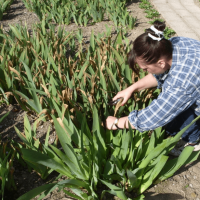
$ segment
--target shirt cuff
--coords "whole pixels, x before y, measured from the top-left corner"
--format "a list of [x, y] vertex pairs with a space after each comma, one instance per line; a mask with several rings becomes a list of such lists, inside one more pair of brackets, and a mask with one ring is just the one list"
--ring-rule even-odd
[[136, 129], [140, 132], [144, 132], [145, 130], [141, 128], [137, 125], [138, 117], [137, 118], [138, 112], [138, 110], [135, 110], [131, 112], [128, 117], [129, 121], [135, 128]]

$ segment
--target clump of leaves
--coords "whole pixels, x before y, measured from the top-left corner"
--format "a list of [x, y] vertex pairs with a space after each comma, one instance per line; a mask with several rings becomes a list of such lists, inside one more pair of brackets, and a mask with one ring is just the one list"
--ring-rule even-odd
[[[22, 133], [15, 127], [16, 132], [19, 137], [23, 142], [24, 143], [18, 144], [18, 149], [24, 148], [33, 150], [34, 151], [39, 152], [44, 155], [48, 154], [48, 152], [44, 150], [43, 146], [48, 146], [48, 142], [49, 138], [50, 129], [49, 127], [47, 134], [46, 132], [46, 136], [45, 143], [42, 145], [39, 140], [40, 139], [36, 139], [36, 129], [38, 124], [44, 117], [45, 116], [38, 118], [34, 123], [32, 128], [31, 126], [26, 115], [25, 114], [24, 121], [24, 133]], [[46, 179], [49, 174], [53, 172], [53, 169], [51, 169], [40, 164], [34, 164], [36, 163], [26, 161], [26, 162], [28, 166], [29, 170], [34, 169], [42, 179]], [[20, 153], [21, 155], [21, 152]]]
[[166, 27], [164, 31], [164, 37], [167, 39], [171, 38], [176, 32], [168, 27]]

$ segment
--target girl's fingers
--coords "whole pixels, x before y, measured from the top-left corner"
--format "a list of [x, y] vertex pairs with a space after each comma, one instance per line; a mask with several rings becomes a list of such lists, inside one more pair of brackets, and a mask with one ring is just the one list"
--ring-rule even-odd
[[126, 103], [128, 99], [124, 99], [122, 103], [122, 105], [123, 107]]
[[114, 101], [118, 99], [119, 98], [117, 94], [112, 100]]

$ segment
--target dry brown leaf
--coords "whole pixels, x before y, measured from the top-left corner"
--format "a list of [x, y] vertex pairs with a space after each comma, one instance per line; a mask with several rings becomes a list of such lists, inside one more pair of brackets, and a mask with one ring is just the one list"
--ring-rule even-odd
[[145, 103], [148, 99], [150, 99], [152, 95], [152, 92], [151, 92], [147, 94], [144, 100]]
[[45, 116], [48, 112], [47, 109], [43, 109], [38, 115], [39, 116], [43, 114], [45, 114]]
[[56, 112], [55, 108], [54, 110], [53, 108], [51, 111], [51, 115], [52, 113], [54, 115]]
[[34, 82], [36, 78], [40, 73], [40, 71], [38, 71], [33, 78], [33, 80]]
[[82, 91], [80, 92], [82, 93], [87, 97], [86, 93], [84, 93], [86, 92], [78, 88], [78, 91]]
[[70, 89], [68, 89], [69, 93], [68, 91], [69, 95], [69, 97], [72, 101], [73, 92], [73, 89], [68, 88]]
[[97, 64], [90, 58], [89, 63], [90, 61], [90, 65], [91, 63], [93, 67], [97, 67]]
[[133, 71], [132, 75], [131, 80], [132, 78], [132, 83], [136, 83], [135, 82], [136, 75]]
[[63, 75], [62, 74], [61, 78], [64, 83], [67, 83], [66, 77]]
[[90, 90], [91, 95], [94, 95], [94, 88], [96, 83], [95, 80], [97, 73], [93, 76], [92, 74], [91, 82], [92, 86], [91, 91]]
[[91, 106], [92, 108], [93, 100], [91, 95], [90, 95], [88, 95], [88, 99]]
[[114, 117], [115, 117], [117, 112], [122, 104], [123, 100], [123, 98], [121, 99], [120, 100], [116, 105], [114, 113]]
[[100, 67], [101, 73], [105, 67], [105, 64], [106, 60], [104, 60], [102, 66]]
[[66, 133], [69, 138], [71, 139], [71, 137], [67, 131], [66, 130], [64, 126], [63, 121], [59, 118], [57, 118], [57, 120]]
[[40, 101], [39, 99], [41, 106], [43, 103], [43, 97], [40, 97]]
[[84, 78], [84, 84], [86, 84], [86, 78], [87, 76], [85, 72], [83, 76]]
[[41, 85], [43, 88], [48, 97], [50, 98], [51, 96], [47, 88], [46, 89], [46, 85], [41, 84]]
[[73, 90], [69, 88], [66, 88], [66, 89], [62, 91], [62, 98], [64, 101], [64, 98], [67, 102], [68, 101], [71, 99], [72, 101]]
[[65, 115], [66, 109], [67, 111], [68, 105], [67, 104], [63, 104], [64, 108], [64, 111], [62, 115], [62, 122], [63, 120]]
[[49, 114], [47, 109], [43, 109], [38, 115], [38, 117], [42, 115], [43, 114], [49, 118], [50, 119], [52, 119], [50, 115]]
[[60, 39], [60, 38], [54, 43], [53, 48], [56, 48], [57, 45]]
[[67, 109], [68, 108], [68, 104], [63, 104], [64, 108]]
[[3, 59], [3, 58], [0, 54], [0, 59], [2, 63]]
[[7, 99], [12, 95], [14, 94], [11, 92], [5, 92], [5, 94], [7, 98]]
[[62, 97], [62, 96], [59, 92], [58, 90], [57, 92], [59, 99], [63, 100]]
[[68, 100], [67, 95], [67, 89], [63, 90], [62, 91], [62, 98], [66, 100], [67, 101]]

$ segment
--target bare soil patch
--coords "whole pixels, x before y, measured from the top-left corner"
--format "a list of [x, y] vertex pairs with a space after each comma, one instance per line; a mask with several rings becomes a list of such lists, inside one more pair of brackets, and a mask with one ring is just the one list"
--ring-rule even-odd
[[[192, 200], [200, 200], [200, 163], [199, 160], [178, 170], [174, 176], [163, 182], [155, 186], [153, 186], [145, 192], [146, 200], [177, 200], [181, 199]], [[16, 162], [14, 167], [15, 167], [14, 179], [17, 187], [17, 191], [9, 192], [5, 191], [5, 200], [16, 200], [18, 197], [32, 189], [49, 182], [50, 180], [58, 175], [56, 172], [52, 173], [46, 180], [42, 180], [34, 171], [30, 172], [27, 169]], [[14, 129], [15, 125], [19, 130], [23, 131], [23, 118], [26, 113], [31, 123], [33, 123], [35, 118], [34, 114], [25, 112], [17, 105], [0, 105], [0, 115], [2, 116], [10, 110], [10, 114], [0, 126], [0, 134], [3, 140], [10, 138], [16, 141], [19, 141]], [[14, 25], [18, 24], [27, 25], [28, 29], [31, 29], [33, 24], [39, 23], [38, 17], [33, 13], [27, 10], [21, 0], [15, 0], [9, 11], [5, 13], [2, 20], [0, 23], [3, 27], [5, 32], [9, 30], [9, 25]], [[137, 18], [137, 26], [127, 34], [130, 41], [134, 41], [137, 36], [143, 33], [146, 28], [150, 27], [149, 20], [145, 18], [145, 14], [143, 10], [139, 8], [139, 0], [135, 0], [127, 6], [131, 15]], [[105, 25], [114, 27], [112, 21], [104, 21], [88, 27], [81, 27], [74, 24], [63, 27], [69, 32], [78, 30], [79, 27], [83, 30], [83, 34], [86, 40], [88, 40], [93, 29], [95, 34], [101, 33], [106, 31]], [[43, 199], [49, 200], [68, 200], [72, 199], [62, 192], [56, 190]], [[48, 127], [52, 125], [47, 121], [39, 125], [37, 131], [37, 137], [42, 141], [44, 140]], [[51, 131], [49, 143], [53, 143], [56, 137], [54, 129], [51, 126]], [[105, 199], [120, 199], [116, 197], [108, 197]]]

